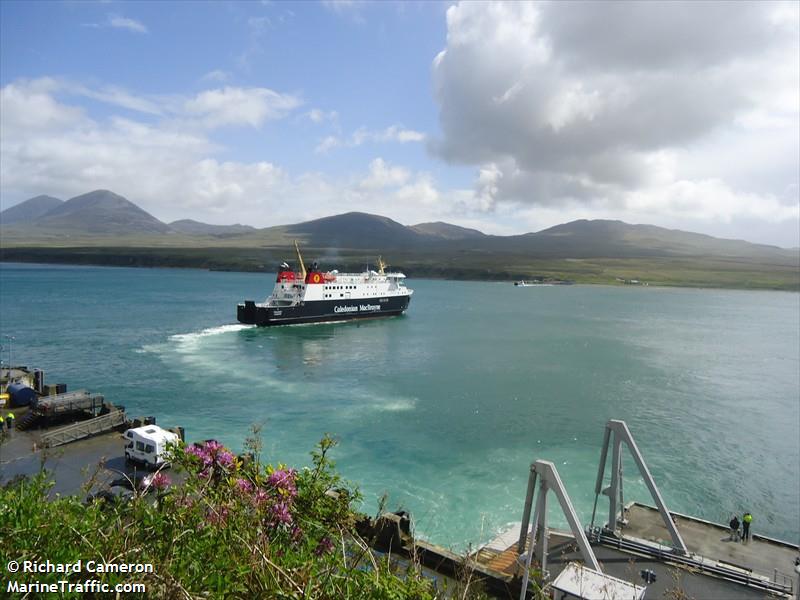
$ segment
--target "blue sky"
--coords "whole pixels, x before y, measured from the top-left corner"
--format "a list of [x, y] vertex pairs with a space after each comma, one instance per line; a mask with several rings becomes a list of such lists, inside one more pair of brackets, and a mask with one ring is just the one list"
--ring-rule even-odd
[[240, 222], [265, 227], [354, 210], [386, 215], [407, 224], [439, 219], [502, 234], [532, 231], [577, 218], [616, 218], [788, 246], [798, 245], [798, 146], [798, 12], [796, 3], [546, 3], [240, 2], [5, 2], [0, 3], [0, 117], [0, 201], [4, 208], [43, 192], [65, 199], [101, 187], [120, 193], [163, 220], [190, 218], [216, 223]]

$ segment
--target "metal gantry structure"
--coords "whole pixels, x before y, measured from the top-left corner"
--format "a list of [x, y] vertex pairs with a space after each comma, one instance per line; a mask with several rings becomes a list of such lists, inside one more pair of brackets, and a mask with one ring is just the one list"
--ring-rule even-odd
[[555, 466], [551, 461], [537, 460], [531, 466], [518, 546], [518, 553], [521, 558], [525, 550], [534, 496], [538, 482], [538, 490], [533, 518], [533, 528], [531, 532], [531, 546], [526, 554], [521, 598], [525, 598], [533, 555], [535, 555], [544, 575], [547, 567], [548, 541], [547, 520], [547, 497], [549, 490], [554, 492], [577, 543], [585, 563], [600, 574], [602, 571]]
[[[526, 597], [531, 565], [534, 557], [541, 569], [542, 577], [547, 578], [548, 542], [547, 513], [547, 497], [550, 490], [555, 494], [586, 567], [602, 574], [602, 570], [586, 534], [586, 529], [593, 531], [599, 496], [603, 494], [609, 498], [608, 521], [603, 530], [615, 536], [621, 536], [620, 520], [624, 507], [622, 495], [623, 480], [622, 465], [622, 444], [627, 446], [670, 534], [675, 554], [686, 556], [689, 552], [669, 512], [639, 449], [625, 422], [620, 420], [610, 420], [606, 423], [595, 488], [595, 499], [591, 526], [585, 529], [580, 522], [556, 468], [551, 461], [537, 460], [531, 464], [517, 550], [520, 559], [524, 559], [524, 571], [520, 598]], [[612, 453], [610, 484], [604, 488], [609, 449]], [[529, 528], [533, 510], [532, 529]]]
[[[594, 526], [597, 504], [600, 494], [606, 495], [609, 499], [609, 507], [608, 520], [605, 526], [607, 531], [616, 535], [620, 535], [620, 520], [624, 507], [622, 496], [623, 483], [622, 466], [622, 443], [627, 446], [654, 501], [672, 540], [673, 552], [687, 556], [689, 552], [667, 508], [659, 490], [625, 421], [617, 420], [609, 420], [606, 425], [595, 487], [595, 499], [591, 525]], [[610, 486], [603, 488], [608, 453], [611, 446], [612, 453]]]

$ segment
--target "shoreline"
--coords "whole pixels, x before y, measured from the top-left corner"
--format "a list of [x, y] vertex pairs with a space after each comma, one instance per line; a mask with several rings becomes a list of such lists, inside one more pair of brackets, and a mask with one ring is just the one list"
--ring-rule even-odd
[[[800, 293], [800, 268], [796, 272], [798, 279], [797, 283], [787, 280], [780, 284], [755, 284], [748, 282], [721, 284], [711, 284], [707, 282], [685, 281], [655, 281], [651, 279], [642, 279], [640, 284], [620, 283], [612, 274], [601, 280], [583, 277], [576, 273], [564, 272], [565, 278], [561, 281], [570, 281], [572, 285], [583, 285], [634, 288], [648, 287], [652, 288], [718, 290], [762, 291]], [[70, 260], [68, 255], [62, 260], [53, 260], [58, 256], [49, 256], [40, 260], [19, 256], [7, 258], [4, 254], [7, 249], [1, 249], [0, 254], [0, 264], [37, 265], [56, 267], [82, 267], [154, 269], [176, 269], [180, 270], [233, 273], [274, 274], [273, 270], [263, 268], [224, 268], [187, 264], [171, 264], [168, 260], [162, 264], [132, 261], [126, 265], [114, 260], [92, 260], [102, 255], [85, 256], [91, 260]], [[433, 273], [426, 268], [419, 269], [411, 268], [406, 270], [410, 273], [409, 277], [418, 280], [482, 282], [513, 285], [516, 280], [531, 278], [529, 276], [521, 277], [505, 272], [499, 272], [488, 277], [482, 277], [477, 275], [448, 273], [447, 268], [442, 268]], [[635, 260], [637, 259], [622, 259], [613, 259], [617, 261]], [[585, 260], [583, 259], [557, 259], [561, 260]], [[529, 287], [543, 287], [534, 285]]]

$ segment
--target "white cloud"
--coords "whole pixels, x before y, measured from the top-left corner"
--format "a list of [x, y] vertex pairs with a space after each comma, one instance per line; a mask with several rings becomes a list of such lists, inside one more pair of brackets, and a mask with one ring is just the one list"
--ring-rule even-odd
[[[142, 96], [117, 86], [91, 87], [65, 79], [43, 78], [35, 80], [18, 80], [3, 88], [4, 102], [9, 102], [13, 111], [19, 102], [34, 102], [26, 111], [22, 106], [17, 122], [28, 119], [28, 126], [50, 127], [49, 119], [60, 118], [56, 109], [55, 95], [68, 95], [85, 97], [118, 107], [174, 121], [173, 126], [212, 128], [231, 125], [261, 127], [266, 121], [285, 118], [289, 113], [303, 104], [302, 98], [291, 94], [283, 94], [267, 88], [246, 88], [229, 86], [205, 90], [192, 97], [183, 97], [176, 95], [160, 95]], [[68, 110], [67, 105], [60, 105], [60, 111]], [[82, 110], [75, 107], [71, 111]]]
[[281, 94], [266, 88], [246, 88], [227, 87], [204, 91], [184, 103], [184, 110], [188, 115], [200, 118], [207, 127], [215, 127], [230, 125], [249, 125], [253, 127], [259, 127], [267, 120], [282, 118], [295, 108], [301, 105], [302, 101], [298, 97], [288, 94]]
[[314, 108], [309, 111], [306, 114], [311, 121], [315, 123], [322, 123], [328, 121], [334, 123], [338, 122], [338, 112], [334, 110], [329, 111], [325, 111], [317, 108]]
[[381, 158], [376, 158], [370, 163], [369, 170], [369, 175], [360, 182], [360, 187], [366, 189], [380, 189], [388, 187], [396, 187], [404, 184], [409, 180], [410, 174], [408, 170], [402, 167], [390, 166]]
[[315, 153], [325, 153], [341, 144], [340, 140], [334, 136], [326, 136], [315, 148]]
[[397, 200], [403, 203], [408, 203], [415, 204], [420, 207], [435, 207], [442, 197], [433, 180], [429, 175], [423, 174], [417, 176], [416, 181], [403, 186], [395, 192], [395, 196]]
[[[92, 118], [82, 110], [59, 100], [56, 94], [69, 94], [65, 87], [52, 79], [12, 82], [0, 90], [0, 154], [0, 197], [6, 204], [44, 193], [66, 198], [102, 187], [118, 192], [165, 221], [187, 217], [216, 223], [244, 222], [257, 226], [282, 224], [354, 210], [383, 214], [407, 223], [445, 218], [451, 206], [430, 176], [376, 157], [362, 170], [336, 179], [311, 172], [290, 175], [285, 169], [271, 161], [240, 162], [216, 158], [222, 149], [208, 137], [212, 130], [186, 126], [186, 120], [168, 118], [152, 123], [130, 118]], [[233, 122], [221, 106], [220, 95], [198, 96], [198, 118], [216, 114], [216, 123]], [[244, 110], [250, 117], [234, 120], [256, 125], [267, 113]]]
[[67, 92], [83, 96], [131, 110], [154, 115], [163, 115], [163, 110], [158, 101], [134, 95], [130, 93], [125, 89], [114, 86], [107, 86], [97, 89], [92, 89], [82, 85], [68, 82], [62, 82], [61, 87]]
[[425, 140], [425, 134], [412, 130], [406, 129], [399, 125], [393, 125], [383, 130], [377, 131], [371, 131], [363, 127], [360, 128], [353, 133], [351, 137], [351, 145], [358, 146], [366, 142], [376, 142], [380, 143], [391, 142], [407, 143], [408, 142], [420, 142]]
[[478, 167], [472, 208], [500, 213], [530, 206], [567, 212], [582, 207], [639, 217], [642, 222], [684, 218], [685, 224], [748, 219], [796, 224], [798, 217], [800, 81], [798, 7], [789, 3], [639, 3], [621, 2], [583, 3], [463, 2], [447, 9], [447, 47], [433, 60], [433, 79], [443, 135], [429, 143], [431, 150], [448, 161]]
[[[784, 101], [772, 97], [775, 109], [762, 107], [768, 119], [762, 121], [751, 113], [733, 129], [720, 129], [685, 147], [668, 147], [640, 152], [590, 152], [578, 158], [567, 156], [553, 164], [566, 168], [533, 169], [511, 152], [487, 153], [489, 159], [474, 163], [478, 171], [474, 189], [444, 189], [431, 174], [394, 163], [388, 154], [334, 176], [310, 172], [291, 173], [275, 160], [236, 161], [223, 158], [227, 149], [214, 142], [215, 128], [225, 125], [260, 127], [270, 119], [286, 117], [300, 106], [300, 98], [262, 88], [225, 87], [203, 91], [192, 97], [143, 95], [113, 86], [81, 86], [63, 79], [14, 80], [0, 90], [0, 197], [5, 205], [43, 193], [65, 198], [102, 187], [119, 192], [163, 220], [190, 218], [216, 223], [242, 222], [258, 226], [292, 223], [353, 210], [385, 215], [406, 224], [442, 220], [500, 235], [536, 230], [575, 218], [610, 218], [657, 224], [733, 237], [771, 241], [777, 230], [785, 233], [781, 245], [795, 245], [798, 214], [797, 188], [777, 186], [787, 165], [797, 164], [796, 128], [791, 127], [794, 112]], [[361, 128], [344, 138], [330, 136], [321, 142], [319, 151], [356, 144], [421, 141], [423, 134], [399, 125], [376, 130]], [[602, 113], [603, 106], [579, 101], [559, 116], [560, 132], [571, 129], [570, 119], [585, 122], [592, 111]], [[98, 117], [91, 103], [80, 108], [75, 101], [85, 96], [135, 112], [131, 117]], [[511, 84], [486, 97], [487, 103], [511, 103], [528, 88]], [[331, 118], [319, 108], [296, 114], [297, 119]], [[774, 187], [752, 185], [757, 176]], [[769, 129], [770, 136], [749, 137], [752, 130], [761, 133]], [[580, 97], [580, 88], [566, 88], [574, 94]], [[755, 143], [742, 147], [742, 138]], [[739, 180], [730, 172], [741, 171]]]
[[647, 190], [628, 192], [625, 204], [630, 211], [645, 215], [654, 212], [673, 218], [685, 218], [689, 216], [696, 221], [713, 221], [729, 223], [736, 218], [747, 217], [773, 223], [800, 218], [800, 205], [788, 205], [781, 203], [777, 197], [766, 194], [756, 194], [736, 191], [730, 188], [725, 182], [718, 179], [705, 180], [678, 180], [661, 187]]
[[403, 144], [411, 142], [420, 142], [425, 141], [426, 137], [423, 133], [413, 130], [407, 129], [399, 125], [393, 125], [381, 130], [372, 130], [362, 127], [353, 132], [349, 138], [344, 139], [334, 136], [328, 136], [319, 142], [315, 150], [318, 153], [325, 153], [336, 147], [355, 147], [363, 145], [365, 143], [387, 143], [394, 142]]
[[0, 92], [0, 134], [2, 138], [23, 136], [28, 132], [34, 134], [40, 131], [59, 131], [84, 121], [83, 109], [59, 104], [51, 93], [60, 87], [58, 82], [50, 77], [34, 80], [19, 80], [4, 86]]
[[148, 33], [148, 30], [146, 26], [137, 20], [116, 15], [109, 15], [108, 20], [109, 25], [114, 28], [122, 28], [137, 33]]

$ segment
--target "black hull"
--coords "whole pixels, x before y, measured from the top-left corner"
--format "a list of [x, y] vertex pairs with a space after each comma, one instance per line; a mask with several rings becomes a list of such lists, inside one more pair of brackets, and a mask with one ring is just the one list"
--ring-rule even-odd
[[237, 318], [240, 323], [262, 326], [270, 326], [367, 319], [396, 316], [401, 314], [407, 309], [410, 302], [410, 296], [389, 296], [377, 298], [354, 300], [321, 300], [302, 303], [298, 306], [288, 307], [271, 307], [257, 306], [254, 301], [247, 301], [237, 306]]

